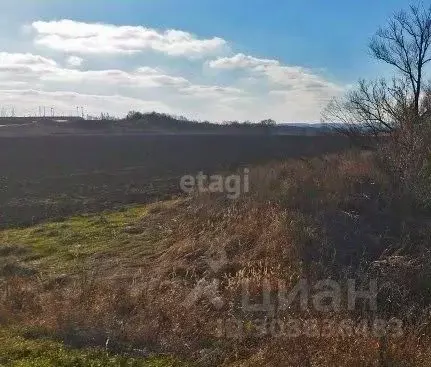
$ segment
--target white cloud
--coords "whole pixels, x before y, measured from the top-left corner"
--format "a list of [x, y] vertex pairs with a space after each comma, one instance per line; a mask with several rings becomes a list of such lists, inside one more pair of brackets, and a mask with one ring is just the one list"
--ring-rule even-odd
[[57, 63], [53, 60], [38, 55], [34, 55], [30, 53], [12, 53], [0, 52], [0, 71], [7, 70], [18, 72], [27, 70], [32, 71], [46, 71], [51, 69], [57, 67]]
[[299, 66], [288, 66], [282, 65], [278, 60], [262, 59], [240, 54], [230, 57], [225, 57], [210, 61], [208, 64], [211, 68], [215, 69], [236, 70], [240, 69], [258, 76], [266, 76], [269, 81], [276, 85], [296, 89], [318, 89], [322, 88], [339, 89], [339, 87], [311, 71]]
[[209, 67], [217, 69], [245, 69], [249, 68], [258, 70], [260, 68], [264, 68], [270, 66], [278, 66], [281, 64], [275, 60], [261, 59], [239, 53], [234, 56], [230, 57], [225, 57], [214, 60], [209, 62]]
[[34, 55], [30, 53], [14, 53], [0, 52], [0, 64], [5, 64], [10, 65], [17, 64], [36, 65], [41, 66], [39, 65], [48, 66], [56, 66], [57, 64], [55, 61], [38, 55]]
[[103, 87], [110, 86], [117, 86], [143, 88], [171, 87], [186, 86], [190, 84], [185, 78], [167, 75], [160, 71], [150, 68], [139, 68], [130, 72], [116, 69], [106, 70], [88, 70], [84, 71], [72, 69], [64, 69], [58, 68], [53, 71], [40, 78], [44, 81], [63, 83], [83, 83], [87, 84], [96, 83]]
[[66, 61], [69, 66], [72, 67], [79, 67], [83, 65], [84, 59], [80, 57], [76, 56], [69, 56]]
[[[157, 111], [177, 114], [199, 119], [216, 121], [231, 120], [245, 120], [258, 121], [269, 117], [281, 122], [294, 121], [315, 122], [319, 120], [321, 111], [332, 97], [341, 93], [345, 88], [329, 80], [315, 71], [295, 65], [285, 65], [281, 61], [238, 53], [229, 57], [223, 56], [227, 42], [218, 38], [202, 39], [183, 31], [160, 31], [142, 27], [84, 23], [67, 20], [46, 22], [34, 22], [30, 34], [35, 44], [47, 46], [50, 57], [27, 52], [15, 53], [0, 52], [0, 105], [14, 107], [16, 113], [36, 113], [39, 106], [53, 107], [58, 111], [74, 110], [76, 105], [83, 106], [90, 114], [108, 113], [122, 117], [128, 110]], [[213, 55], [211, 61], [197, 63], [193, 58]], [[159, 51], [155, 54], [141, 54], [146, 50]], [[169, 56], [181, 56], [185, 58], [179, 61]], [[207, 69], [202, 70], [203, 64], [213, 70], [209, 74]], [[115, 57], [106, 58], [107, 53]]]
[[62, 20], [58, 21], [37, 21], [31, 24], [37, 35], [35, 41], [37, 45], [44, 46], [54, 50], [82, 54], [109, 54], [136, 53], [146, 50], [154, 50], [172, 56], [198, 57], [218, 52], [226, 46], [226, 40], [216, 37], [209, 39], [199, 39], [191, 33], [178, 30], [168, 30], [164, 31], [138, 26], [118, 26], [110, 24], [77, 22], [72, 20]]
[[27, 87], [28, 82], [32, 82], [34, 87], [38, 86], [40, 78], [48, 75], [58, 68], [58, 64], [53, 60], [41, 56], [28, 53], [12, 53], [0, 52], [0, 84], [12, 86], [13, 85]]
[[224, 98], [240, 97], [241, 95], [245, 95], [244, 91], [238, 88], [230, 87], [211, 86], [201, 85], [190, 85], [183, 88], [182, 87], [180, 91], [186, 95], [187, 95], [199, 98], [215, 98], [219, 99]]
[[250, 120], [255, 121], [270, 117], [280, 121], [319, 121], [320, 112], [332, 96], [340, 92], [342, 88], [302, 68], [284, 66], [273, 60], [263, 60], [251, 57], [225, 58], [211, 63], [212, 67], [226, 69], [239, 68], [250, 74], [250, 78], [254, 78], [253, 83], [242, 84], [243, 78], [233, 79], [229, 85], [220, 85], [195, 83], [182, 76], [169, 74], [161, 69], [142, 66], [130, 71], [118, 69], [84, 70], [60, 66], [55, 60], [28, 53], [4, 53], [0, 54], [0, 95], [3, 104], [8, 103], [16, 107], [16, 111], [26, 113], [40, 105], [52, 106], [61, 109], [79, 104], [86, 107], [92, 114], [107, 112], [117, 115], [124, 115], [129, 109], [155, 110], [163, 112], [170, 112], [204, 120]]
[[9, 53], [2, 52], [0, 55], [0, 80], [18, 81], [23, 82], [27, 81], [29, 87], [34, 86], [34, 83], [52, 82], [61, 83], [72, 87], [78, 83], [97, 84], [102, 88], [109, 86], [125, 86], [143, 88], [168, 87], [186, 87], [191, 85], [189, 81], [183, 77], [171, 76], [160, 70], [148, 67], [140, 67], [133, 71], [129, 72], [117, 69], [103, 70], [80, 70], [60, 67], [54, 60], [31, 54]]
[[[278, 60], [262, 59], [242, 54], [238, 54], [231, 57], [224, 57], [208, 62], [209, 67], [213, 69], [228, 70], [239, 70], [245, 72], [247, 76], [244, 80], [250, 85], [257, 89], [261, 88], [267, 91], [264, 96], [266, 103], [266, 108], [269, 112], [268, 115], [280, 119], [287, 120], [318, 121], [320, 117], [320, 112], [328, 103], [332, 97], [339, 95], [343, 92], [345, 88], [327, 80], [323, 77], [312, 71], [299, 66], [289, 66], [281, 64]], [[253, 110], [254, 106], [249, 106]]]
[[86, 110], [94, 114], [105, 112], [120, 116], [132, 109], [147, 111], [167, 112], [191, 116], [195, 118], [219, 120], [221, 115], [225, 117], [236, 115], [234, 100], [245, 93], [238, 88], [209, 85], [195, 84], [183, 77], [170, 75], [162, 70], [148, 67], [139, 67], [132, 71], [126, 71], [118, 69], [96, 70], [80, 70], [61, 67], [53, 60], [30, 54], [12, 54], [2, 53], [0, 57], [0, 96], [2, 105], [14, 106], [16, 113], [29, 114], [35, 114], [39, 106], [54, 106], [56, 111], [73, 110], [75, 105], [85, 106]]

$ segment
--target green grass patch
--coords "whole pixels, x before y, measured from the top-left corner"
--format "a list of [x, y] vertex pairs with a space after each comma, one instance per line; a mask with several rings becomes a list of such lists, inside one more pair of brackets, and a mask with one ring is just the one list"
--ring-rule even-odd
[[9, 229], [0, 231], [0, 251], [9, 251], [13, 256], [14, 248], [20, 249], [20, 254], [13, 258], [21, 263], [51, 273], [67, 271], [72, 266], [78, 265], [91, 256], [97, 254], [117, 254], [122, 251], [127, 252], [127, 248], [133, 248], [140, 247], [140, 253], [151, 253], [154, 246], [160, 238], [155, 231], [139, 230], [139, 223], [149, 214], [151, 206], [146, 205], [126, 208], [120, 211], [89, 215], [83, 215], [70, 218], [60, 222], [50, 222], [27, 228]]
[[161, 367], [178, 367], [186, 365], [171, 357], [152, 357], [147, 359], [110, 355], [103, 350], [91, 349], [78, 350], [68, 348], [58, 342], [42, 339], [38, 340], [28, 339], [9, 330], [4, 329], [0, 329], [0, 366], [9, 367], [96, 367]]

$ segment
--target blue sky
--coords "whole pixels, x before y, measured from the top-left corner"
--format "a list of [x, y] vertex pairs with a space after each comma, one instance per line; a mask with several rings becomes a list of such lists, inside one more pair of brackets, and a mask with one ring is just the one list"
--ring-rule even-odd
[[[370, 59], [366, 48], [369, 38], [396, 11], [407, 7], [410, 2], [401, 0], [348, 2], [344, 1], [214, 0], [17, 0], [0, 4], [0, 51], [4, 54], [0, 61], [0, 98], [10, 94], [5, 103], [29, 114], [41, 105], [47, 104], [68, 110], [73, 103], [84, 105], [93, 114], [104, 111], [119, 115], [130, 109], [158, 109], [195, 118], [217, 120], [274, 118], [280, 121], [318, 121], [322, 108], [330, 98], [341, 94], [361, 77], [372, 78], [387, 72], [386, 68]], [[81, 44], [88, 32], [95, 37], [90, 46]], [[185, 32], [181, 35], [166, 34], [170, 30]], [[131, 46], [125, 50], [121, 44], [122, 40]], [[98, 28], [90, 28], [96, 23], [106, 25]]]

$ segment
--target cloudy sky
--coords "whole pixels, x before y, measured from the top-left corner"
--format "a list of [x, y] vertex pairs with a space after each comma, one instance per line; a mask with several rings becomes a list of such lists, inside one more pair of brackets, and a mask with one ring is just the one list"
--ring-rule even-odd
[[76, 106], [84, 107], [87, 114], [98, 115], [102, 112], [120, 116], [132, 110], [165, 112], [203, 120], [258, 120], [272, 118], [280, 122], [319, 122], [322, 109], [332, 97], [340, 95], [361, 77], [373, 77], [385, 72], [383, 67], [371, 61], [367, 54], [367, 42], [378, 27], [395, 11], [407, 7], [408, 1], [395, 0], [380, 2], [365, 0], [352, 4], [339, 0], [317, 1], [245, 0], [19, 0], [10, 1], [0, 0], [0, 107], [3, 113], [38, 114], [41, 105], [49, 112], [53, 107], [58, 115], [76, 113]]

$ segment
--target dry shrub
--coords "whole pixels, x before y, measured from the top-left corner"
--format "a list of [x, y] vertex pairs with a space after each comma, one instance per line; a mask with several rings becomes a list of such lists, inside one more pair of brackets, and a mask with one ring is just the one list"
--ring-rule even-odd
[[285, 366], [313, 366], [324, 367], [328, 366], [341, 367], [383, 366], [392, 367], [411, 366], [424, 367], [429, 366], [429, 359], [431, 355], [431, 349], [428, 344], [430, 340], [420, 340], [413, 335], [409, 335], [397, 340], [391, 340], [383, 347], [382, 341], [376, 338], [369, 337], [341, 338], [315, 338], [281, 339], [265, 344], [258, 353], [242, 362], [230, 365], [237, 367], [249, 367], [268, 366], [272, 367]]
[[401, 203], [399, 207], [403, 214], [407, 216], [411, 215], [413, 210], [420, 208], [429, 208], [431, 201], [429, 190], [431, 183], [431, 172], [430, 168], [431, 148], [431, 127], [429, 123], [424, 123], [408, 128], [401, 128], [392, 134], [380, 144], [377, 153], [377, 160], [379, 167], [388, 176], [388, 187], [391, 191], [393, 199]]

